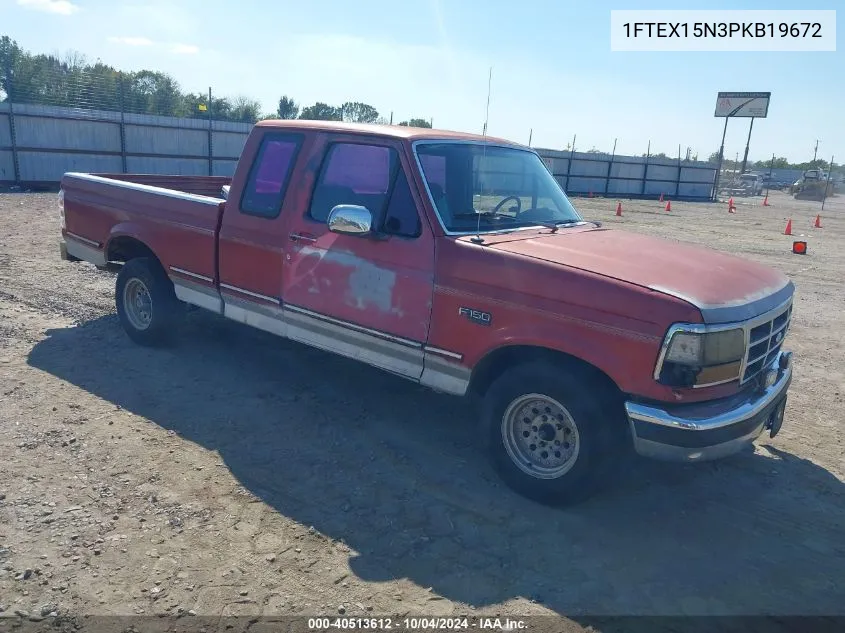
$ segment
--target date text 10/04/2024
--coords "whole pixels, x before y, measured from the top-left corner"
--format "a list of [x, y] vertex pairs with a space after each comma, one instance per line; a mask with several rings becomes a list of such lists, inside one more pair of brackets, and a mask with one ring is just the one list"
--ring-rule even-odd
[[445, 618], [441, 617], [367, 618], [333, 617], [308, 618], [308, 628], [313, 631], [348, 630], [389, 630], [406, 631], [457, 630], [480, 630], [521, 631], [527, 628], [526, 622], [520, 619], [481, 617], [468, 618], [464, 617], [457, 617]]
[[817, 22], [776, 23], [772, 22], [716, 22], [712, 23], [702, 22], [691, 23], [681, 22], [629, 22], [623, 24], [626, 38], [646, 37], [667, 38], [730, 38], [734, 37], [747, 38], [822, 38], [822, 24]]

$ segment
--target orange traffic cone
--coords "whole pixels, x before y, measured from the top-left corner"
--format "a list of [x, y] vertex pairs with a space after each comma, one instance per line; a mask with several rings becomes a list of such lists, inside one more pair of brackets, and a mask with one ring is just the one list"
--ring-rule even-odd
[[666, 212], [670, 212], [671, 210], [671, 201], [667, 201], [666, 203], [665, 210]]
[[766, 195], [762, 203], [762, 206], [770, 206], [768, 202], [768, 195]]
[[792, 235], [792, 223], [791, 219], [789, 219], [786, 226], [784, 233], [784, 235]]
[[729, 200], [729, 204], [728, 211], [730, 213], [735, 213], [736, 211], [736, 207], [733, 199], [732, 196]]
[[622, 208], [621, 201], [617, 203], [616, 214], [617, 217], [621, 217], [622, 215]]
[[661, 193], [659, 198], [659, 202], [662, 203], [664, 200], [664, 195], [665, 194]]
[[814, 227], [817, 228], [822, 228], [820, 217], [820, 215], [817, 215], [815, 220]]

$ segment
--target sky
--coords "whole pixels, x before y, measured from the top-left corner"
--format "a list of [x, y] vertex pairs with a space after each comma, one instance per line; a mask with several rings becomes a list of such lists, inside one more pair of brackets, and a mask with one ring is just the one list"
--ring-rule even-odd
[[[650, 141], [652, 153], [685, 154], [688, 147], [703, 160], [719, 148], [724, 120], [713, 117], [718, 91], [772, 91], [768, 118], [755, 120], [749, 156], [752, 161], [783, 155], [792, 162], [811, 161], [817, 139], [819, 158], [845, 163], [845, 57], [840, 36], [836, 52], [795, 53], [677, 52], [610, 52], [610, 9], [797, 9], [786, 0], [685, 2], [654, 0], [650, 2], [546, 0], [371, 0], [348, 1], [232, 0], [0, 0], [0, 30], [31, 52], [64, 53], [72, 50], [127, 71], [145, 68], [170, 73], [184, 90], [232, 97], [243, 95], [259, 100], [266, 112], [274, 111], [280, 95], [289, 95], [302, 105], [356, 101], [369, 103], [396, 122], [413, 117], [431, 119], [437, 128], [481, 133], [485, 120], [489, 70], [492, 66], [488, 134], [542, 147], [563, 150], [575, 135], [575, 149], [611, 151], [615, 139], [617, 154], [644, 155]], [[750, 120], [734, 118], [728, 126], [724, 155], [742, 158]], [[842, 9], [841, 0], [815, 0], [811, 9]]]

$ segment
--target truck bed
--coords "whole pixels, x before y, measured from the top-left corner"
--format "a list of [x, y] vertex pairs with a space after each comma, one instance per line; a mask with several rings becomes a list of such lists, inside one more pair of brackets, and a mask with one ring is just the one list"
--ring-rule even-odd
[[142, 174], [90, 174], [100, 177], [125, 182], [151, 186], [186, 193], [218, 198], [222, 197], [221, 191], [223, 187], [231, 184], [231, 178], [218, 176], [170, 175]]
[[104, 263], [110, 259], [110, 250], [123, 239], [134, 236], [159, 254], [165, 269], [183, 268], [212, 279], [217, 279], [215, 251], [216, 236], [225, 202], [222, 196], [222, 186], [230, 184], [231, 178], [202, 176], [168, 176], [133, 174], [102, 174], [68, 173], [62, 178], [66, 227], [63, 233], [68, 243], [68, 250], [85, 248], [98, 250], [96, 259]]

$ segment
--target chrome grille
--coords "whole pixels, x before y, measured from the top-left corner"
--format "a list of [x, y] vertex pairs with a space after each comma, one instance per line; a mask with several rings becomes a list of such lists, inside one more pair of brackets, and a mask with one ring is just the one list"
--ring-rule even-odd
[[762, 322], [751, 321], [746, 327], [748, 344], [743, 365], [743, 383], [753, 378], [770, 365], [776, 358], [781, 348], [791, 322], [792, 306], [791, 302], [786, 306], [782, 307], [772, 316], [767, 314]]

